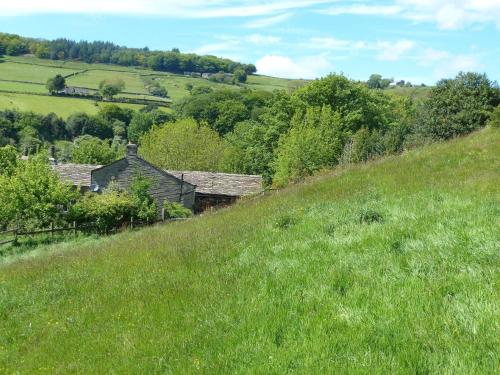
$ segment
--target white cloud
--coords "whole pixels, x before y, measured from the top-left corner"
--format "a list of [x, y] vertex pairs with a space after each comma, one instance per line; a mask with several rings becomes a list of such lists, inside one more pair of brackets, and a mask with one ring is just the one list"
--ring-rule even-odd
[[272, 15], [294, 9], [306, 8], [318, 4], [331, 2], [331, 0], [293, 0], [283, 1], [275, 0], [263, 1], [241, 0], [185, 0], [181, 2], [173, 0], [54, 0], [19, 0], [15, 1], [2, 1], [0, 5], [0, 15], [15, 15], [49, 13], [75, 13], [110, 14], [150, 15], [191, 18], [237, 17], [248, 17]]
[[248, 42], [259, 45], [267, 45], [276, 44], [280, 42], [282, 38], [279, 37], [267, 35], [255, 34], [251, 34], [253, 35], [250, 35], [245, 38]]
[[305, 47], [328, 50], [354, 50], [366, 48], [366, 43], [362, 41], [356, 41], [337, 39], [333, 37], [314, 37], [310, 38], [308, 42], [304, 44]]
[[256, 67], [259, 74], [285, 78], [295, 78], [312, 79], [320, 77], [333, 70], [333, 67], [329, 60], [324, 56], [310, 56], [294, 60], [288, 57], [279, 55], [267, 55], [256, 61]]
[[333, 15], [351, 14], [352, 15], [384, 15], [384, 16], [397, 14], [401, 12], [402, 8], [398, 6], [394, 5], [375, 5], [355, 4], [357, 5], [343, 6], [337, 6], [319, 11], [324, 14]]
[[461, 71], [477, 71], [482, 70], [483, 66], [477, 57], [472, 55], [459, 54], [461, 55], [450, 56], [449, 58], [442, 60], [434, 70], [434, 76], [437, 78], [449, 78], [453, 77]]
[[386, 16], [408, 19], [417, 22], [435, 22], [439, 28], [445, 30], [459, 29], [469, 25], [479, 23], [495, 23], [500, 27], [500, 0], [392, 0], [392, 4], [378, 5], [369, 5], [358, 1], [352, 0], [350, 5], [344, 6], [334, 6], [319, 11], [322, 13], [336, 16], [344, 14], [359, 15]]
[[250, 21], [244, 24], [244, 27], [249, 28], [266, 28], [283, 22], [289, 19], [292, 15], [291, 13], [285, 13], [279, 15], [265, 18], [261, 18], [253, 20]]
[[377, 57], [379, 60], [394, 61], [401, 59], [401, 57], [414, 48], [415, 42], [408, 40], [403, 40], [392, 43], [386, 41], [378, 42], [375, 47], [380, 51]]
[[411, 40], [387, 41], [380, 41], [374, 42], [346, 40], [333, 38], [334, 37], [313, 37], [308, 40], [308, 42], [302, 44], [303, 47], [322, 50], [325, 51], [346, 51], [354, 53], [360, 51], [376, 51], [378, 60], [395, 61], [401, 59], [416, 46], [415, 42]]
[[419, 58], [419, 65], [425, 66], [429, 66], [435, 64], [436, 62], [440, 62], [448, 58], [449, 58], [450, 54], [449, 52], [440, 50], [436, 50], [431, 48], [427, 48], [422, 54]]

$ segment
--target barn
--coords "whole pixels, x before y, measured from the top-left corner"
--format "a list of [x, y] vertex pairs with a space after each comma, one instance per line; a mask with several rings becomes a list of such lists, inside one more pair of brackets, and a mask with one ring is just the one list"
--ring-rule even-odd
[[137, 145], [129, 144], [127, 148], [127, 153], [125, 157], [108, 165], [88, 165], [65, 163], [60, 164], [53, 160], [53, 169], [59, 174], [62, 179], [80, 187], [82, 192], [89, 191], [100, 192], [107, 188], [112, 181], [122, 189], [129, 190], [135, 175], [142, 175], [151, 181], [150, 193], [156, 202], [160, 214], [163, 201], [178, 202], [197, 213], [216, 207], [222, 207], [232, 204], [241, 197], [256, 194], [262, 192], [262, 177], [258, 175], [248, 175], [195, 171], [176, 171], [160, 169], [138, 156], [137, 151]]

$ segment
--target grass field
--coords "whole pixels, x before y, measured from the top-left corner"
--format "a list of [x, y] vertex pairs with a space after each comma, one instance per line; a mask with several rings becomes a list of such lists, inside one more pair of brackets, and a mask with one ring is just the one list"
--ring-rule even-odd
[[[15, 109], [23, 111], [31, 111], [42, 114], [46, 114], [53, 112], [65, 118], [76, 112], [85, 112], [94, 115], [105, 102], [95, 102], [91, 100], [85, 99], [69, 98], [49, 96], [43, 96], [24, 94], [13, 94], [0, 92], [0, 109]], [[143, 105], [115, 103], [121, 107], [140, 109]]]
[[0, 373], [43, 374], [89, 373], [206, 374], [346, 374], [496, 374], [500, 365], [499, 253], [500, 177], [500, 130], [486, 129], [470, 136], [366, 164], [332, 172], [284, 190], [241, 202], [234, 207], [187, 221], [104, 238], [39, 248], [30, 257], [7, 259], [0, 268]]
[[[250, 76], [247, 85], [237, 86], [229, 84], [214, 83], [205, 79], [186, 77], [169, 73], [156, 72], [140, 68], [131, 68], [102, 64], [89, 64], [73, 61], [55, 61], [26, 56], [22, 57], [14, 57], [8, 56], [0, 64], [0, 90], [11, 90], [21, 92], [27, 95], [17, 96], [15, 101], [6, 93], [0, 92], [0, 110], [10, 108], [12, 103], [16, 104], [18, 109], [30, 109], [41, 113], [54, 112], [64, 117], [69, 112], [63, 101], [49, 101], [45, 106], [39, 98], [30, 98], [28, 93], [46, 93], [45, 84], [48, 79], [58, 74], [65, 76], [78, 72], [78, 74], [67, 78], [67, 85], [97, 89], [101, 80], [119, 78], [125, 82], [125, 91], [116, 97], [137, 97], [156, 100], [162, 100], [160, 98], [149, 96], [142, 76], [153, 77], [166, 88], [171, 99], [175, 102], [190, 94], [185, 85], [190, 84], [194, 87], [201, 86], [211, 86], [214, 90], [225, 89], [238, 90], [244, 87], [272, 91], [276, 89], [292, 89], [298, 85], [297, 81], [261, 76]], [[89, 108], [88, 103], [80, 103], [77, 107], [85, 108]], [[5, 80], [14, 81], [25, 81], [23, 82], [5, 82]], [[37, 105], [32, 107], [32, 103], [36, 101]], [[88, 101], [83, 99], [79, 101]]]

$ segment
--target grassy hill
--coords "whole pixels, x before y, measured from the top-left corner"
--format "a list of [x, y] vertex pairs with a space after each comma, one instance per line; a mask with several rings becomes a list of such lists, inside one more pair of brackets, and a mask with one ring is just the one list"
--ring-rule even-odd
[[[145, 87], [145, 78], [153, 78], [166, 88], [170, 97], [174, 102], [189, 94], [185, 84], [190, 83], [193, 87], [202, 86], [209, 86], [216, 90], [226, 88], [237, 90], [244, 88], [257, 89], [272, 91], [276, 89], [293, 89], [304, 82], [299, 80], [291, 80], [257, 75], [249, 77], [247, 84], [238, 86], [227, 84], [216, 83], [205, 79], [187, 77], [170, 73], [154, 72], [150, 70], [139, 68], [131, 68], [102, 64], [90, 64], [73, 61], [54, 61], [27, 56], [17, 57], [8, 56], [0, 60], [0, 110], [16, 108], [22, 110], [31, 110], [43, 114], [54, 112], [64, 117], [76, 111], [82, 111], [94, 113], [98, 110], [100, 104], [88, 99], [66, 98], [48, 96], [45, 86], [47, 80], [57, 74], [65, 75], [68, 86], [84, 87], [96, 91], [100, 82], [105, 79], [120, 78], [125, 82], [125, 90], [116, 97], [123, 97], [156, 100], [162, 99], [150, 95]], [[119, 105], [139, 109], [142, 105], [126, 104]]]
[[381, 373], [426, 373], [445, 374], [495, 373], [500, 364], [499, 258], [500, 170], [499, 156], [500, 130], [486, 129], [470, 136], [366, 164], [332, 172], [281, 191], [241, 202], [232, 208], [181, 223], [155, 227], [105, 238], [41, 248], [30, 258], [7, 261], [0, 267], [0, 373], [247, 373], [252, 374]]

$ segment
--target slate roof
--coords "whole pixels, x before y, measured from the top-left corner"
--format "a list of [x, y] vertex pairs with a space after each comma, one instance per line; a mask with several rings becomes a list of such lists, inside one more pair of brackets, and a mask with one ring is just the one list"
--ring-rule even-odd
[[170, 171], [165, 171], [181, 179], [184, 174], [184, 180], [196, 186], [196, 192], [203, 194], [234, 196], [239, 197], [258, 193], [262, 191], [262, 177], [259, 175], [248, 175], [221, 173], [196, 171]]
[[75, 185], [83, 187], [89, 187], [91, 184], [91, 171], [98, 168], [103, 167], [100, 165], [78, 164], [68, 163], [63, 163], [61, 164], [56, 164], [52, 165], [53, 170], [58, 173], [63, 181], [69, 182]]
[[[208, 172], [196, 171], [170, 171], [166, 170], [165, 172], [194, 185], [196, 185], [196, 192], [201, 194], [222, 195], [239, 197], [258, 193], [262, 191], [262, 177], [258, 175], [248, 175]], [[89, 187], [91, 184], [91, 171], [103, 167], [100, 165], [63, 163], [61, 164], [54, 164], [52, 167], [60, 176], [62, 180], [69, 182], [82, 187]]]

